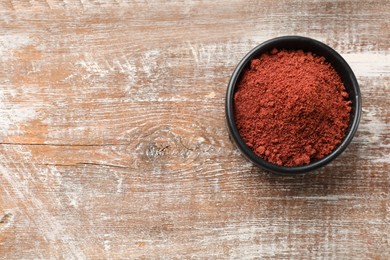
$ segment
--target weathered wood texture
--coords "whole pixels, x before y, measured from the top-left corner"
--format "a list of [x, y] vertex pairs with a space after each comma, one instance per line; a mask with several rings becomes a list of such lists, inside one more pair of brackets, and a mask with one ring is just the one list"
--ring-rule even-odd
[[[289, 258], [390, 259], [390, 1], [375, 1], [176, 1], [4, 0], [0, 4], [0, 254], [3, 259], [57, 258], [78, 259], [159, 257], [174, 258]], [[363, 96], [363, 117], [357, 135], [347, 151], [330, 165], [311, 175], [295, 177], [274, 176], [254, 167], [243, 158], [229, 140], [224, 121], [224, 98], [227, 82], [236, 64], [254, 46], [272, 37], [291, 34], [310, 36], [329, 44], [343, 55], [358, 76]]]

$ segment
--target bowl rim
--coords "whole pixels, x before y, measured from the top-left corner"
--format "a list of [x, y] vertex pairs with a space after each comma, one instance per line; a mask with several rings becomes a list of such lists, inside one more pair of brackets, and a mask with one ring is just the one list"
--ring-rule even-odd
[[[256, 46], [243, 57], [234, 70], [228, 84], [225, 102], [225, 108], [226, 120], [230, 137], [245, 157], [257, 166], [274, 173], [286, 175], [305, 173], [315, 170], [331, 162], [345, 150], [352, 140], [357, 130], [360, 121], [362, 105], [360, 88], [356, 78], [351, 68], [341, 55], [329, 46], [317, 40], [303, 36], [291, 35], [286, 36], [282, 36], [270, 39]], [[292, 41], [304, 41], [322, 49], [335, 59], [347, 72], [348, 76], [352, 83], [352, 87], [355, 93], [356, 106], [350, 129], [341, 143], [331, 153], [319, 160], [306, 165], [291, 167], [275, 165], [266, 161], [257, 155], [249, 148], [241, 137], [235, 123], [234, 114], [234, 95], [236, 86], [239, 78], [242, 72], [250, 61], [254, 58], [265, 52], [264, 50], [269, 48], [276, 43], [287, 40]]]

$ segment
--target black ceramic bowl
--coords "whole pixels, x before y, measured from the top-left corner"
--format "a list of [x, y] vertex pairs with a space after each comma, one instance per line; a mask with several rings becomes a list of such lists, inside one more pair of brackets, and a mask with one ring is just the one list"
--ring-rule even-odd
[[[232, 74], [227, 90], [225, 107], [226, 111], [226, 116], [229, 133], [233, 141], [243, 154], [247, 158], [256, 165], [274, 173], [285, 174], [295, 174], [308, 172], [319, 168], [329, 163], [341, 154], [347, 147], [350, 143], [358, 127], [361, 115], [361, 96], [359, 86], [355, 76], [348, 64], [337, 52], [325, 44], [316, 40], [299, 36], [284, 36], [269, 40], [259, 45], [249, 52], [240, 62]], [[280, 166], [267, 162], [257, 155], [249, 148], [241, 137], [235, 123], [234, 112], [234, 93], [242, 72], [250, 65], [250, 61], [264, 53], [270, 52], [274, 48], [278, 49], [295, 50], [302, 50], [306, 52], [311, 52], [319, 56], [325, 57], [326, 61], [332, 65], [341, 78], [349, 95], [349, 98], [352, 102], [351, 106], [352, 108], [350, 122], [345, 136], [341, 143], [328, 155], [323, 158], [306, 165], [295, 167], [290, 167]]]

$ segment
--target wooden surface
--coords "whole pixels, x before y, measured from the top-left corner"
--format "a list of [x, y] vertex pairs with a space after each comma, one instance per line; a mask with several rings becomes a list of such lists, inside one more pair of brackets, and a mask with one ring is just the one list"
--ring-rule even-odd
[[[390, 259], [390, 1], [374, 1], [170, 1], [74, 0], [5, 0], [0, 2], [0, 244], [0, 256], [4, 259], [43, 259], [192, 258], [279, 258]], [[357, 134], [349, 148], [333, 163], [311, 175], [294, 177], [275, 176], [258, 169], [247, 162], [229, 140], [224, 120], [224, 99], [227, 83], [236, 64], [254, 46], [272, 37], [291, 34], [313, 37], [332, 46], [349, 62], [359, 81], [363, 97], [363, 117]]]

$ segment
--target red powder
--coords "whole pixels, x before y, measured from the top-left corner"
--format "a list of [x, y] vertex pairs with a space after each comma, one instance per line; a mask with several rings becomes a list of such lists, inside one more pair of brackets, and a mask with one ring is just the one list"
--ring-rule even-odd
[[308, 164], [314, 160], [322, 158], [333, 151], [344, 137], [350, 119], [351, 101], [339, 76], [330, 64], [325, 62], [325, 58], [316, 56], [309, 52], [278, 50], [274, 49], [271, 53], [265, 54], [251, 61], [250, 67], [243, 73], [234, 96], [235, 118], [236, 124], [241, 136], [248, 146], [259, 156], [271, 163], [286, 166], [297, 166]]

